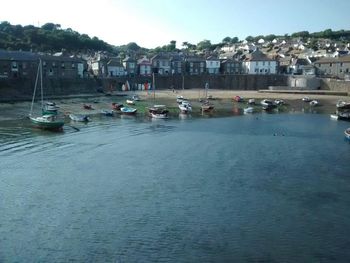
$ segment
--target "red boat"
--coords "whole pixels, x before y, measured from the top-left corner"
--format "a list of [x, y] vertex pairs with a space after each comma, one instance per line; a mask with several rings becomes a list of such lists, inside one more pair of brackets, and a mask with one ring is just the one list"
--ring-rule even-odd
[[237, 95], [238, 96], [236, 96], [232, 99], [238, 102], [242, 102], [243, 100], [243, 98]]
[[119, 111], [120, 111], [120, 110], [123, 106], [123, 104], [121, 104], [113, 102], [112, 105], [112, 109]]

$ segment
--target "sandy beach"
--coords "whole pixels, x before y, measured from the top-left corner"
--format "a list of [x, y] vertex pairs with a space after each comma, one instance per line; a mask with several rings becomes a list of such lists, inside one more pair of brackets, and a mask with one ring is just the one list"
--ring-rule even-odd
[[[67, 116], [71, 113], [92, 115], [100, 114], [101, 109], [111, 109], [111, 104], [114, 102], [126, 105], [126, 99], [134, 94], [138, 94], [142, 101], [137, 101], [135, 106], [140, 114], [145, 113], [148, 107], [157, 104], [163, 104], [167, 106], [171, 112], [178, 112], [176, 100], [177, 96], [182, 96], [191, 101], [193, 107], [193, 111], [199, 111], [201, 103], [199, 99], [204, 99], [206, 94], [203, 89], [195, 89], [191, 90], [157, 90], [156, 93], [143, 91], [132, 91], [120, 93], [116, 93], [109, 96], [102, 94], [73, 95], [49, 100], [56, 103], [60, 108], [60, 112]], [[243, 108], [247, 105], [246, 101], [251, 98], [256, 99], [258, 104], [261, 99], [282, 99], [286, 102], [285, 111], [304, 111], [305, 106], [309, 108], [309, 105], [302, 101], [302, 98], [306, 96], [319, 101], [320, 105], [316, 107], [318, 112], [327, 113], [333, 113], [336, 109], [336, 102], [340, 100], [350, 101], [349, 96], [331, 95], [309, 94], [302, 93], [298, 94], [288, 93], [265, 93], [257, 91], [219, 90], [210, 89], [207, 94], [212, 98], [211, 102], [213, 103], [216, 111], [226, 112], [232, 112], [232, 108]], [[28, 114], [30, 109], [31, 101], [22, 101], [20, 102], [7, 102], [0, 103], [0, 121], [7, 120], [12, 120], [25, 118]], [[243, 97], [246, 102], [236, 102], [231, 99], [237, 95]], [[83, 103], [92, 105], [93, 110], [87, 110], [83, 108]], [[38, 111], [41, 107], [37, 101], [34, 108]]]

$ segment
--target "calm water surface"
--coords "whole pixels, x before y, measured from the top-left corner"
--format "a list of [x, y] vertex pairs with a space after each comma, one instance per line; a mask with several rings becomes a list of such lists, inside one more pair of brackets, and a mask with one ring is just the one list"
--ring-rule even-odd
[[100, 118], [86, 125], [78, 124], [79, 132], [67, 126], [62, 134], [32, 130], [26, 122], [0, 122], [0, 262], [251, 262], [350, 262], [350, 144], [344, 141], [343, 132], [350, 123], [331, 121], [329, 115], [313, 114], [256, 114], [256, 115], [219, 118], [195, 118], [152, 121], [143, 119], [123, 118]]

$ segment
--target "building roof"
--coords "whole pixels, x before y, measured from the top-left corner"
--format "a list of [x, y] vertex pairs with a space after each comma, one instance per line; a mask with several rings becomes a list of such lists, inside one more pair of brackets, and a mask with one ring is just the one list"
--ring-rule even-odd
[[25, 61], [36, 61], [39, 59], [39, 55], [36, 54], [31, 52], [21, 51], [13, 51], [1, 50], [0, 48], [0, 60], [6, 60]]
[[268, 57], [263, 53], [259, 50], [257, 50], [247, 55], [245, 61], [276, 61]]
[[333, 58], [329, 57], [325, 58], [322, 58], [314, 62], [316, 65], [316, 63], [321, 64], [331, 63], [335, 63], [350, 62], [350, 56], [340, 56], [342, 57], [337, 57]]

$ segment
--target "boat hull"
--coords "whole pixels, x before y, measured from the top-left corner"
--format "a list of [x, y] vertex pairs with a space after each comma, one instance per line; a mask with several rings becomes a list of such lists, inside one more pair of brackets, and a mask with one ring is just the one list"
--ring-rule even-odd
[[45, 121], [40, 117], [30, 117], [30, 119], [32, 123], [33, 126], [40, 129], [57, 131], [62, 130], [62, 129], [64, 125], [64, 121], [57, 120], [51, 121]]

